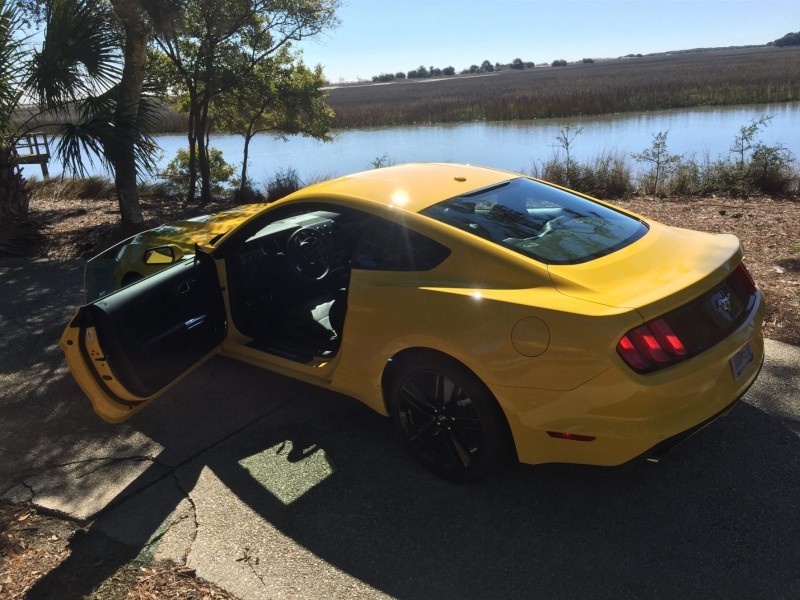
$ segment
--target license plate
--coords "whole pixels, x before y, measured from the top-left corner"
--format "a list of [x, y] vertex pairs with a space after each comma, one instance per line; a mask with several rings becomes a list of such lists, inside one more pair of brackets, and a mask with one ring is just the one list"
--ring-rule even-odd
[[739, 378], [749, 364], [753, 361], [754, 357], [753, 351], [750, 343], [748, 343], [737, 351], [730, 360], [733, 374], [735, 380]]

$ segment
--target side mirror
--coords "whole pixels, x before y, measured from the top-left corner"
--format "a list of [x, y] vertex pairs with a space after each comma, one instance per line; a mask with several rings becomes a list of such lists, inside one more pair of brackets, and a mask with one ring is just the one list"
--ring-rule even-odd
[[178, 245], [171, 244], [150, 249], [145, 252], [143, 260], [146, 265], [164, 265], [173, 263], [179, 261], [184, 255], [183, 250]]

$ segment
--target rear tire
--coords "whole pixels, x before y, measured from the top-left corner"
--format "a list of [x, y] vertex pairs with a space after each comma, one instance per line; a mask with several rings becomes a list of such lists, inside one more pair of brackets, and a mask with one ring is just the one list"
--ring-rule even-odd
[[405, 446], [419, 463], [431, 472], [447, 480], [464, 483], [480, 480], [499, 468], [511, 455], [511, 441], [505, 416], [488, 388], [472, 373], [458, 362], [438, 354], [424, 354], [400, 364], [389, 382], [387, 394], [392, 421]]

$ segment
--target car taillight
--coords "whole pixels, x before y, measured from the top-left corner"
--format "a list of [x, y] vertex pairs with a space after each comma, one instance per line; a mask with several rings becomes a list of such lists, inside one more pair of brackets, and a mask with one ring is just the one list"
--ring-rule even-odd
[[753, 279], [743, 262], [734, 270], [733, 275], [750, 295], [754, 294], [756, 291], [756, 285]]
[[640, 373], [645, 373], [657, 370], [678, 362], [687, 357], [687, 351], [683, 343], [664, 318], [660, 318], [633, 329], [624, 335], [617, 344], [617, 351], [621, 357], [631, 368]]
[[698, 355], [724, 339], [739, 327], [756, 309], [759, 296], [757, 286], [744, 264], [740, 263], [726, 278], [684, 305], [630, 330], [619, 340], [616, 349], [618, 354], [631, 369], [642, 374], [657, 371]]

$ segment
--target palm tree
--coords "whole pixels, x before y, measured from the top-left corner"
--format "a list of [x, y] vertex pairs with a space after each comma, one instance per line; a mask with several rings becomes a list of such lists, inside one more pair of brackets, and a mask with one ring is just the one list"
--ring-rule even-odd
[[[137, 174], [153, 169], [152, 159], [155, 147], [151, 133], [156, 108], [148, 96], [142, 94], [144, 86], [144, 63], [131, 69], [131, 45], [136, 46], [133, 54], [137, 56], [146, 49], [141, 10], [125, 18], [136, 18], [138, 25], [132, 26], [124, 19], [122, 29], [116, 28], [117, 15], [109, 4], [87, 0], [53, 0], [48, 9], [44, 43], [35, 60], [30, 82], [39, 106], [51, 113], [66, 117], [71, 114], [78, 117], [62, 122], [56, 134], [60, 139], [56, 152], [71, 171], [82, 174], [86, 172], [81, 156], [95, 156], [104, 167], [115, 174], [122, 225], [136, 225], [143, 221], [136, 185]], [[124, 1], [123, 5], [136, 4]]]
[[18, 36], [20, 25], [19, 16], [14, 5], [7, 0], [0, 0], [0, 224], [6, 223], [10, 218], [27, 216], [29, 195], [18, 167], [15, 163], [13, 154], [17, 139], [13, 122], [14, 112], [20, 102], [25, 72], [23, 40]]
[[[0, 173], [14, 171], [21, 182], [13, 150], [18, 138], [43, 117], [55, 123], [58, 143], [55, 151], [67, 170], [81, 175], [86, 173], [85, 157], [95, 159], [115, 174], [124, 189], [118, 194], [123, 225], [137, 224], [143, 221], [136, 193], [136, 174], [151, 167], [154, 147], [148, 128], [152, 123], [152, 104], [126, 94], [122, 82], [126, 46], [123, 33], [116, 26], [112, 9], [107, 3], [90, 0], [53, 0], [45, 5], [43, 43], [38, 50], [29, 49], [20, 38], [20, 21], [12, 0], [0, 0], [0, 48]], [[28, 203], [3, 201], [4, 193], [0, 190], [0, 214], [24, 214]], [[22, 112], [28, 118], [21, 124], [15, 123], [14, 115]], [[20, 112], [22, 98], [31, 104]], [[5, 186], [0, 176], [0, 188]]]

